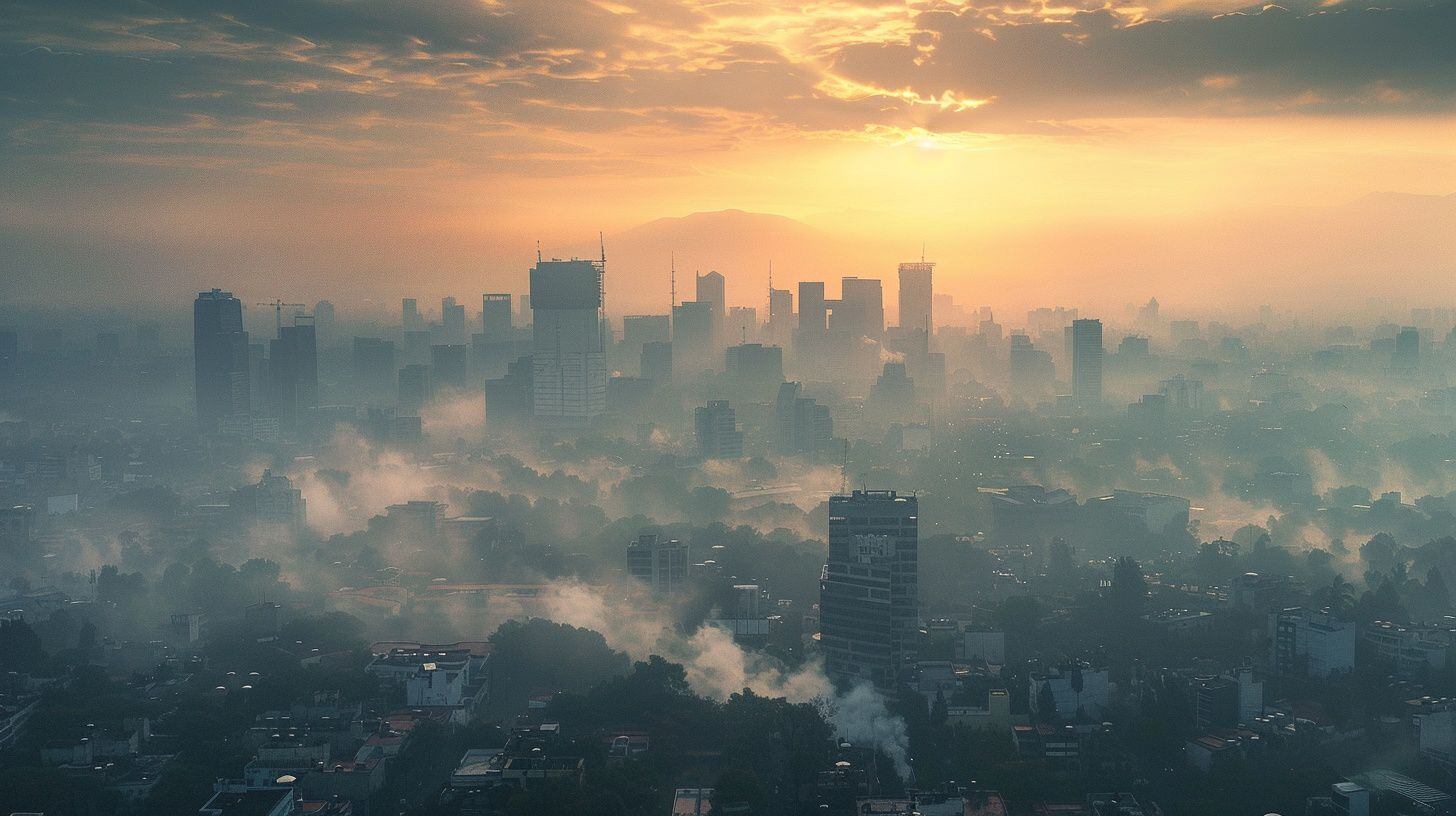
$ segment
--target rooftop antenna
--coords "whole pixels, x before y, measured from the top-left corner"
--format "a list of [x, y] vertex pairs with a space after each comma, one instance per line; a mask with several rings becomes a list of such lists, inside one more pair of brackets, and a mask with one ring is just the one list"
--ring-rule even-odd
[[536, 242], [536, 255], [538, 264], [542, 262], [541, 243], [538, 238]]
[[675, 252], [670, 252], [670, 285], [671, 307], [675, 309], [676, 304], [675, 283]]

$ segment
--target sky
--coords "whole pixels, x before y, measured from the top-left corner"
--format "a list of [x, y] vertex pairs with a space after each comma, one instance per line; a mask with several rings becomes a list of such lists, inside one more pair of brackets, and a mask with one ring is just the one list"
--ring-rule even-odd
[[[1456, 0], [1247, 6], [1233, 2], [1028, 2], [1024, 0], [811, 0], [799, 3], [692, 0], [248, 0], [0, 0], [0, 302], [82, 302], [104, 289], [120, 303], [216, 285], [269, 297], [363, 300], [521, 288], [539, 240], [549, 253], [588, 246], [656, 219], [731, 208], [790, 217], [812, 227], [821, 246], [779, 280], [893, 273], [893, 260], [917, 257], [923, 245], [941, 265], [937, 284], [969, 303], [1094, 299], [1241, 300], [1270, 280], [1264, 300], [1309, 298], [1312, 280], [1347, 295], [1455, 296], [1448, 212], [1455, 202], [1456, 166]], [[1367, 246], [1403, 222], [1433, 225], [1404, 233], [1385, 270], [1315, 244], [1332, 231]], [[623, 309], [646, 308], [633, 281], [657, 278], [666, 265], [625, 252], [632, 266], [611, 269]], [[755, 235], [726, 234], [685, 250], [705, 267], [719, 254], [738, 263]], [[1385, 191], [1419, 196], [1420, 218], [1366, 197]], [[745, 293], [763, 283], [758, 256], [727, 273]], [[1352, 205], [1360, 228], [1330, 227]]]

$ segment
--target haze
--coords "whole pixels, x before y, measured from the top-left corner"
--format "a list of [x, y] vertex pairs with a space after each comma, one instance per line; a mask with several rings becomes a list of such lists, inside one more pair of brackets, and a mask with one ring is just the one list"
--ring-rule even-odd
[[[88, 303], [104, 288], [111, 302], [144, 303], [153, 291], [203, 289], [219, 276], [291, 299], [391, 300], [407, 292], [425, 297], [522, 288], [537, 240], [551, 256], [593, 251], [605, 231], [618, 290], [607, 308], [630, 313], [666, 302], [667, 252], [677, 246], [685, 268], [728, 272], [735, 299], [759, 301], [774, 254], [778, 282], [875, 273], [926, 251], [941, 264], [937, 282], [961, 302], [1019, 307], [1056, 297], [1112, 307], [1156, 292], [1167, 304], [1206, 307], [1259, 301], [1300, 307], [1452, 291], [1452, 199], [1370, 200], [1372, 192], [1445, 197], [1456, 183], [1456, 3], [1401, 2], [1377, 8], [1338, 2], [1256, 6], [1219, 2], [1124, 3], [808, 2], [475, 2], [124, 2], [8, 2], [0, 10], [0, 123], [5, 135], [0, 193], [0, 298], [15, 303]], [[815, 229], [774, 246], [746, 224], [636, 245], [626, 233], [646, 221], [728, 209], [791, 217]], [[1124, 298], [1106, 292], [1111, 280], [1137, 290]]]

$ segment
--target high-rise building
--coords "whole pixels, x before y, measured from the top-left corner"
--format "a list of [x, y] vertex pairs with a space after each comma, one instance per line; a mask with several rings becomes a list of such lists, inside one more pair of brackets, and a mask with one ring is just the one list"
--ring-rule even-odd
[[214, 289], [199, 293], [194, 303], [194, 354], [197, 415], [204, 428], [213, 429], [223, 417], [249, 414], [251, 407], [251, 391], [249, 371], [249, 338], [243, 327], [242, 303], [229, 292]]
[[1044, 396], [1050, 391], [1055, 379], [1054, 365], [1051, 357], [1046, 351], [1036, 348], [1029, 337], [1023, 334], [1014, 334], [1010, 336], [1009, 357], [1009, 383], [1012, 396], [1019, 399], [1032, 400]]
[[487, 422], [492, 429], [512, 427], [522, 428], [528, 425], [532, 417], [531, 407], [532, 391], [531, 386], [532, 366], [530, 357], [521, 357], [509, 363], [504, 377], [487, 380], [484, 385]]
[[769, 343], [781, 346], [787, 346], [793, 336], [794, 298], [791, 290], [771, 288], [769, 292], [769, 311], [766, 329]]
[[424, 328], [424, 320], [418, 309], [418, 304], [416, 298], [403, 298], [401, 307], [402, 327], [404, 332], [418, 331]]
[[696, 301], [705, 304], [709, 310], [712, 323], [712, 348], [716, 350], [730, 340], [724, 337], [727, 310], [724, 275], [712, 270], [708, 273], [696, 275]]
[[1273, 646], [1271, 653], [1273, 672], [1281, 676], [1308, 676], [1322, 679], [1351, 671], [1354, 666], [1358, 627], [1353, 623], [1336, 618], [1328, 612], [1295, 607], [1272, 613], [1269, 620], [1269, 632]]
[[590, 423], [606, 412], [607, 373], [602, 320], [604, 262], [574, 259], [541, 261], [530, 271], [530, 294], [533, 314], [532, 351], [533, 418], [540, 424], [551, 426], [580, 427]]
[[642, 345], [640, 361], [640, 377], [662, 383], [672, 379], [673, 365], [673, 345], [669, 342], [647, 342]]
[[464, 345], [447, 344], [431, 346], [431, 375], [436, 388], [445, 387], [463, 392], [468, 386], [468, 371], [467, 354], [468, 348]]
[[776, 444], [779, 452], [786, 455], [813, 454], [829, 447], [833, 436], [833, 421], [827, 405], [820, 404], [814, 399], [802, 396], [802, 385], [797, 382], [785, 382], [780, 385], [775, 405]]
[[1103, 381], [1103, 361], [1102, 322], [1096, 319], [1077, 319], [1071, 324], [1072, 390], [1073, 401], [1078, 405], [1084, 407], [1097, 405], [1102, 401]]
[[671, 317], [667, 315], [630, 315], [623, 318], [623, 334], [621, 350], [621, 358], [625, 360], [640, 359], [645, 344], [671, 342]]
[[714, 364], [713, 331], [714, 323], [710, 304], [698, 301], [687, 301], [673, 307], [672, 334], [675, 362], [679, 372], [696, 372]]
[[845, 332], [852, 338], [865, 337], [879, 341], [884, 335], [884, 313], [882, 284], [880, 280], [845, 276], [842, 280], [841, 298], [833, 304], [829, 325], [832, 330]]
[[737, 428], [736, 413], [727, 400], [712, 400], [705, 406], [695, 409], [695, 435], [701, 455], [709, 459], [733, 459], [743, 457], [743, 433]]
[[433, 399], [433, 388], [430, 366], [416, 363], [399, 368], [398, 381], [397, 413], [404, 415], [416, 415]]
[[353, 366], [355, 379], [360, 388], [369, 396], [376, 397], [386, 394], [393, 390], [397, 366], [395, 344], [391, 341], [374, 337], [355, 337], [353, 343]]
[[305, 414], [318, 407], [318, 376], [316, 331], [310, 316], [296, 315], [294, 325], [279, 327], [279, 337], [270, 343], [269, 370], [273, 385], [271, 408], [282, 429], [291, 429], [297, 427], [300, 414]]
[[689, 548], [686, 543], [675, 539], [665, 540], [654, 534], [643, 534], [626, 546], [626, 572], [634, 579], [648, 586], [655, 595], [666, 596], [678, 594], [687, 586], [689, 568]]
[[1395, 338], [1394, 349], [1392, 356], [1392, 369], [1398, 373], [1407, 374], [1414, 373], [1419, 367], [1420, 341], [1419, 330], [1412, 326], [1401, 327]]
[[465, 314], [465, 308], [463, 304], [459, 304], [454, 297], [444, 297], [441, 302], [442, 328], [442, 334], [446, 344], [453, 345], [463, 344], [467, 338]]
[[482, 329], [486, 342], [502, 342], [510, 339], [514, 332], [512, 305], [512, 295], [508, 293], [487, 293], [482, 295]]
[[934, 262], [917, 262], [901, 263], [898, 268], [899, 280], [899, 292], [898, 297], [899, 311], [898, 319], [900, 327], [933, 333], [932, 318], [933, 291], [932, 284]]
[[734, 306], [729, 309], [725, 325], [725, 331], [721, 341], [726, 344], [745, 343], [750, 339], [757, 337], [759, 330], [756, 307]]
[[730, 346], [725, 353], [725, 372], [732, 385], [747, 397], [766, 399], [777, 391], [778, 385], [784, 381], [783, 350], [777, 346], [767, 346], [757, 343], [745, 343], [741, 345]]
[[918, 504], [915, 496], [901, 496], [893, 491], [854, 490], [850, 495], [832, 496], [829, 501], [828, 559], [821, 585], [821, 646], [829, 679], [841, 687], [867, 682], [885, 692], [893, 694], [902, 672], [913, 662], [918, 623]]
[[294, 533], [302, 532], [306, 523], [306, 501], [288, 477], [265, 470], [259, 482], [249, 488], [253, 516], [259, 523], [283, 527]]
[[335, 307], [329, 300], [318, 300], [315, 305], [313, 315], [317, 342], [327, 348], [333, 341], [336, 322]]
[[827, 304], [824, 281], [801, 281], [799, 285], [799, 300], [798, 327], [800, 331], [822, 334], [827, 329]]

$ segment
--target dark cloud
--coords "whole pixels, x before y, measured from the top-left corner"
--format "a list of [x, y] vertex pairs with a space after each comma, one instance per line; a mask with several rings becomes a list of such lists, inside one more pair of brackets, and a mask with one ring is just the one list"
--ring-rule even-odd
[[1025, 24], [990, 23], [980, 11], [926, 13], [919, 20], [930, 46], [921, 49], [906, 43], [859, 44], [846, 47], [834, 58], [834, 70], [856, 80], [890, 88], [910, 88], [928, 97], [950, 91], [959, 96], [995, 100], [979, 110], [944, 116], [958, 127], [1014, 128], [1026, 121], [1135, 116], [1204, 115], [1252, 115], [1290, 113], [1398, 115], [1432, 112], [1451, 113], [1456, 104], [1456, 1], [1396, 8], [1340, 8], [1294, 11], [1279, 6], [1214, 16], [1183, 16], [1124, 25], [1114, 13], [1103, 10], [1079, 12], [1056, 21]]

